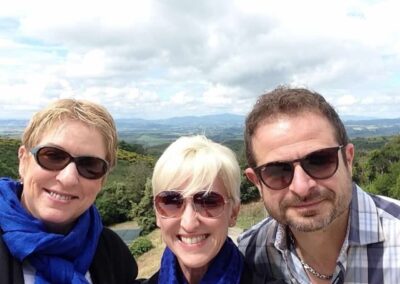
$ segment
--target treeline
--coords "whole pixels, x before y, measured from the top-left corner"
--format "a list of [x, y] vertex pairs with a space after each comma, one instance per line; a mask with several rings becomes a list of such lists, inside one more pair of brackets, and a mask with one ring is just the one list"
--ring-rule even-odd
[[358, 157], [355, 162], [353, 170], [353, 177], [356, 182], [364, 187], [368, 191], [372, 193], [388, 196], [396, 199], [400, 199], [400, 136], [396, 136], [389, 138], [379, 138], [369, 139], [369, 146], [374, 143], [378, 144], [383, 143], [381, 147], [377, 148], [373, 148], [368, 151], [361, 147], [360, 151], [355, 153]]
[[[102, 216], [105, 226], [134, 219], [142, 229], [143, 234], [147, 233], [155, 228], [155, 217], [152, 205], [152, 192], [150, 179], [155, 162], [167, 145], [162, 145], [157, 148], [145, 149], [139, 144], [131, 144], [121, 141], [119, 145], [117, 166], [111, 173], [97, 199], [96, 204]], [[353, 169], [353, 176], [355, 181], [368, 191], [400, 199], [400, 136], [388, 137], [360, 138], [352, 140], [356, 148], [356, 156]], [[17, 140], [0, 138], [0, 176], [7, 176], [18, 179], [18, 163], [17, 152], [21, 141]], [[241, 192], [241, 199], [243, 203], [259, 199], [258, 190], [242, 175]], [[246, 167], [242, 140], [234, 140], [223, 142], [236, 152], [242, 169]]]

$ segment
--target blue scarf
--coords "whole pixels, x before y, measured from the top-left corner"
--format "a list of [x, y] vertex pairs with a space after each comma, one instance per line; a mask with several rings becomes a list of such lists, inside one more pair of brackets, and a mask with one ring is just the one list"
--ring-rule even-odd
[[[210, 263], [207, 271], [201, 280], [200, 284], [236, 284], [240, 283], [244, 260], [242, 255], [232, 240], [228, 237], [217, 255]], [[167, 246], [162, 257], [158, 283], [167, 284], [185, 284], [189, 283], [185, 279], [180, 269], [178, 260], [171, 250]]]
[[74, 283], [88, 283], [85, 277], [94, 256], [100, 234], [103, 228], [99, 214], [96, 208], [92, 206], [83, 213], [69, 233], [66, 235], [51, 233], [47, 231], [43, 222], [35, 218], [26, 211], [21, 205], [19, 198], [22, 191], [22, 187], [21, 183], [8, 179], [0, 179], [0, 228], [4, 231], [2, 238], [13, 256], [21, 262], [27, 259], [32, 266], [36, 269], [35, 284], [54, 283], [67, 284]]

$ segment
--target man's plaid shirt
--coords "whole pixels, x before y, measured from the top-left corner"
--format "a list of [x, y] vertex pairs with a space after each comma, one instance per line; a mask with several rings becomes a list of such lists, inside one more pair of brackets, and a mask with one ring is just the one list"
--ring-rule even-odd
[[[350, 215], [350, 220], [347, 232], [347, 236], [338, 259], [336, 269], [333, 276], [332, 283], [383, 284], [393, 284], [400, 283], [400, 201], [381, 196], [372, 195], [365, 192], [353, 183], [353, 188]], [[268, 283], [270, 279], [282, 279], [289, 283], [311, 283], [293, 247], [288, 241], [285, 226], [278, 224], [273, 218], [267, 218], [240, 235], [239, 240], [239, 248], [245, 256], [247, 262], [254, 273], [253, 283]]]

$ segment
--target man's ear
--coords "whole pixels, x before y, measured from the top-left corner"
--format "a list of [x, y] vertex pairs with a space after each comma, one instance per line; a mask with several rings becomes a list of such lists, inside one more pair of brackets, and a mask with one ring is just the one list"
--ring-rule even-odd
[[257, 175], [252, 168], [246, 168], [244, 172], [248, 180], [249, 180], [258, 188], [260, 195], [261, 197], [262, 195], [262, 185], [260, 180]]
[[352, 143], [348, 143], [345, 147], [345, 152], [346, 160], [343, 162], [347, 164], [347, 168], [349, 169], [350, 173], [350, 175], [352, 175], [353, 163], [354, 159], [355, 149], [354, 145]]

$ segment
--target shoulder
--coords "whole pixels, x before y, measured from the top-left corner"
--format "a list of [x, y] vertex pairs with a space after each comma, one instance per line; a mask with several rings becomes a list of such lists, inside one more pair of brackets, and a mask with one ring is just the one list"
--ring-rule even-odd
[[358, 186], [356, 186], [355, 194], [353, 194], [353, 201], [352, 207], [356, 209], [360, 212], [377, 212], [380, 218], [387, 219], [400, 220], [400, 201], [389, 197], [371, 194], [364, 191]]
[[100, 240], [107, 243], [116, 243], [120, 244], [124, 243], [122, 239], [119, 237], [117, 233], [110, 229], [106, 227], [104, 227], [102, 232], [100, 236]]
[[137, 264], [128, 247], [116, 233], [110, 229], [104, 228], [100, 236], [97, 248], [91, 267], [90, 272], [98, 279], [110, 279], [103, 283], [133, 283], [137, 276], [138, 270]]
[[0, 228], [0, 283], [23, 283], [23, 279], [22, 264], [13, 257], [9, 251], [6, 245], [3, 241], [2, 235], [3, 233]]
[[371, 195], [372, 198], [382, 217], [392, 218], [395, 219], [400, 220], [400, 201], [395, 199], [390, 198], [385, 196]]
[[400, 234], [400, 201], [387, 197], [367, 193], [357, 186], [355, 191], [353, 193], [353, 198], [351, 206], [351, 224], [349, 238], [352, 242], [363, 244], [361, 243], [384, 242], [385, 248], [394, 247], [400, 248], [400, 240], [398, 237]]
[[128, 260], [133, 259], [133, 257], [124, 241], [119, 237], [117, 233], [110, 229], [105, 227], [102, 232], [100, 236], [97, 251], [102, 252], [107, 255], [110, 259], [115, 260], [123, 258], [127, 258]]
[[159, 275], [159, 271], [158, 271], [148, 279], [144, 280], [140, 279], [139, 280], [141, 284], [156, 284], [158, 283]]
[[249, 246], [255, 246], [266, 245], [274, 241], [276, 233], [278, 226], [278, 224], [275, 219], [271, 218], [272, 217], [268, 217], [261, 221], [244, 232], [238, 237], [238, 246], [241, 251], [245, 250]]

